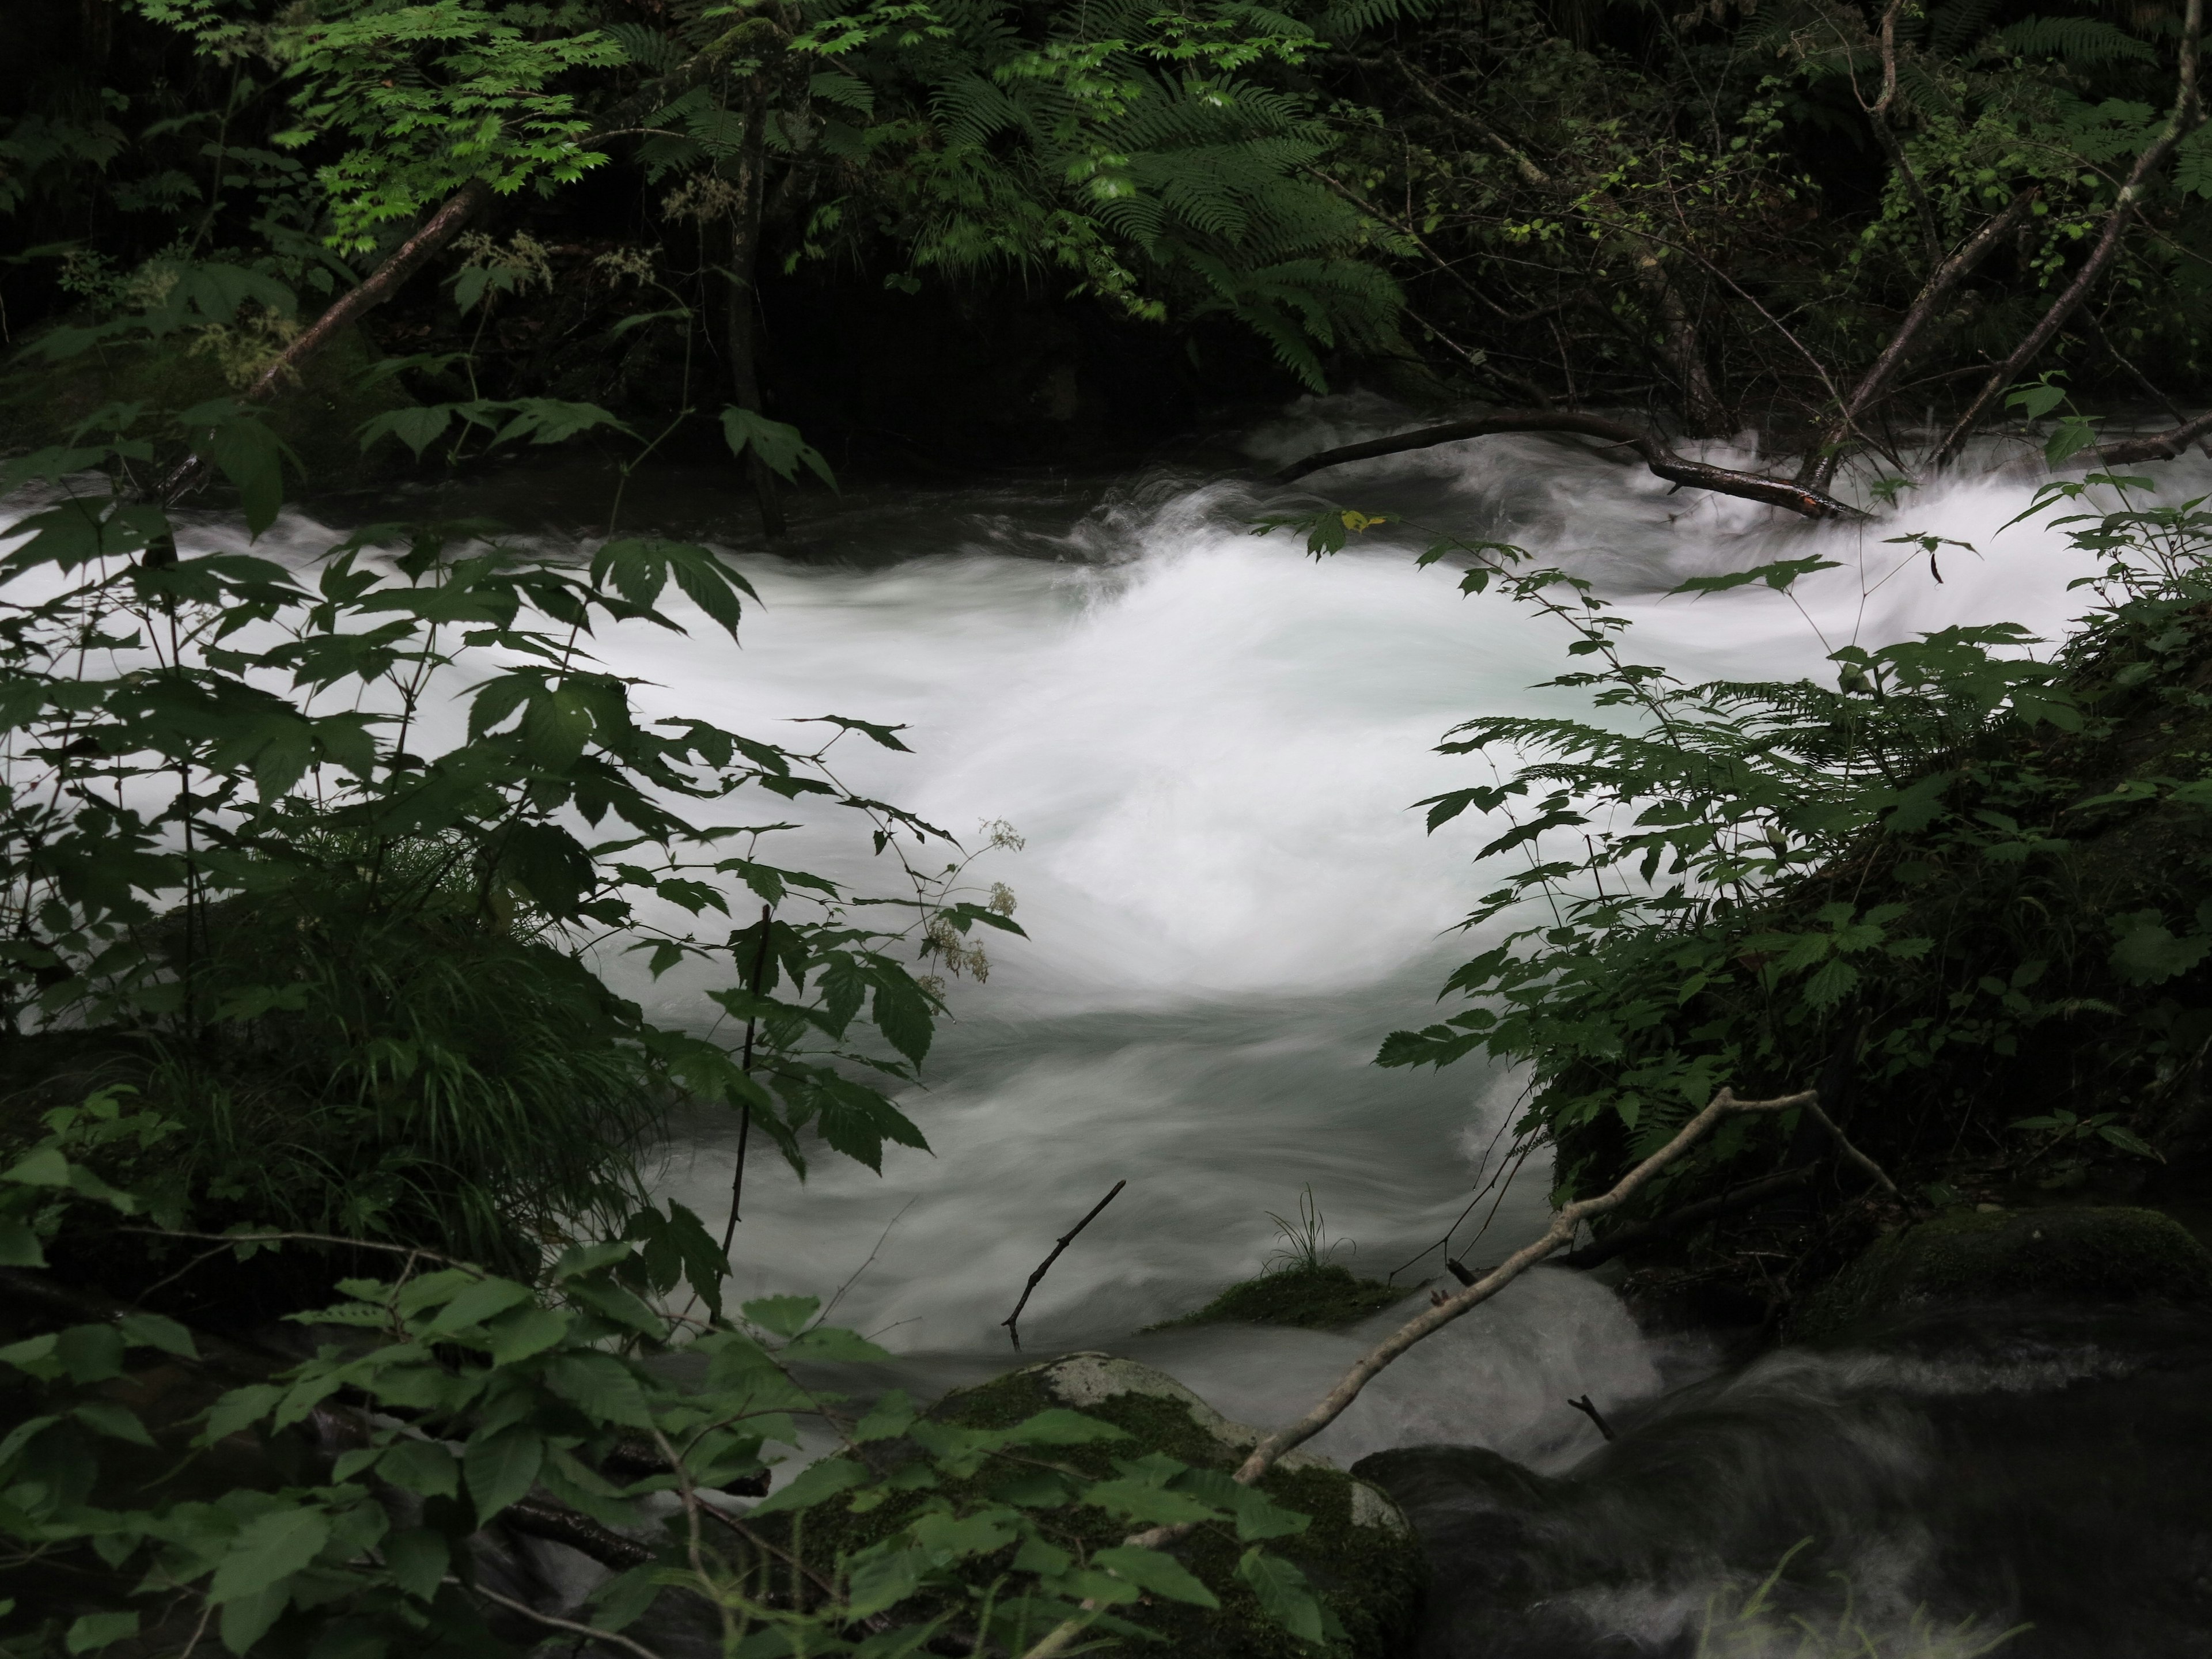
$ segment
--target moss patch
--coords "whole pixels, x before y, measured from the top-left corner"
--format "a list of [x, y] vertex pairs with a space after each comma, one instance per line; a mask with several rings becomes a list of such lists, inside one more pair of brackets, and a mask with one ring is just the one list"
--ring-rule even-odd
[[1152, 1329], [1212, 1323], [1248, 1323], [1322, 1329], [1345, 1326], [1396, 1304], [1412, 1293], [1408, 1288], [1357, 1277], [1343, 1267], [1333, 1264], [1274, 1272], [1232, 1285], [1204, 1308]]
[[[1353, 1479], [1321, 1458], [1293, 1452], [1259, 1484], [1270, 1498], [1312, 1519], [1305, 1534], [1269, 1540], [1267, 1548], [1296, 1563], [1341, 1622], [1347, 1639], [1328, 1650], [1343, 1659], [1391, 1659], [1406, 1650], [1415, 1626], [1427, 1571], [1422, 1547], [1396, 1505], [1378, 1489]], [[1190, 1466], [1232, 1472], [1257, 1437], [1255, 1431], [1228, 1421], [1163, 1372], [1101, 1354], [1079, 1354], [1018, 1371], [948, 1397], [931, 1414], [939, 1419], [975, 1428], [1009, 1428], [1048, 1408], [1070, 1407], [1126, 1430], [1131, 1441], [1051, 1449], [1050, 1460], [1096, 1477], [1112, 1475], [1115, 1461], [1159, 1451]], [[1315, 1652], [1268, 1618], [1234, 1571], [1245, 1547], [1227, 1527], [1200, 1527], [1171, 1551], [1220, 1598], [1218, 1610], [1158, 1599], [1123, 1613], [1163, 1636], [1164, 1644], [1131, 1644], [1127, 1651], [1217, 1659], [1312, 1659]], [[911, 1510], [894, 1503], [858, 1516], [827, 1504], [807, 1514], [804, 1535], [809, 1554], [857, 1551], [896, 1531]], [[1049, 1528], [1089, 1549], [1120, 1543], [1127, 1524], [1097, 1510], [1071, 1509], [1055, 1513]], [[981, 1501], [1007, 1479], [1007, 1468], [988, 1465], [977, 1477], [938, 1488], [957, 1501]]]
[[2143, 1208], [2081, 1206], [1983, 1212], [1961, 1209], [1901, 1230], [1881, 1240], [1814, 1297], [1796, 1322], [1796, 1335], [1832, 1335], [1863, 1320], [1923, 1303], [2031, 1296], [2124, 1303], [2151, 1297], [2191, 1301], [2212, 1297], [2212, 1254], [2172, 1218]]

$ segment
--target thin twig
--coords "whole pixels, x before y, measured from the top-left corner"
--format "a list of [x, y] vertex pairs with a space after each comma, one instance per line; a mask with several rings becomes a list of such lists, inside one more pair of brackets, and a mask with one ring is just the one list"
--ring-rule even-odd
[[1597, 1429], [1605, 1441], [1611, 1443], [1616, 1437], [1606, 1419], [1589, 1397], [1586, 1395], [1579, 1398], [1568, 1399], [1565, 1404], [1585, 1415]]
[[1013, 1311], [1002, 1323], [1009, 1331], [1013, 1346], [1018, 1352], [1020, 1348], [1018, 1323], [1019, 1317], [1031, 1294], [1054, 1263], [1070, 1243], [1113, 1200], [1127, 1183], [1121, 1179], [1074, 1227], [1058, 1239], [1054, 1247], [1037, 1269], [1031, 1274]]
[[[664, 1656], [623, 1635], [541, 1612], [524, 1602], [478, 1584], [464, 1586], [477, 1596], [527, 1618], [542, 1626], [608, 1644], [645, 1659], [665, 1659]], [[449, 1577], [443, 1582], [460, 1586], [459, 1579]]]
[[811, 1322], [815, 1328], [823, 1325], [848, 1290], [875, 1261], [890, 1233], [918, 1200], [918, 1196], [910, 1200], [885, 1225], [867, 1257], [847, 1279]]

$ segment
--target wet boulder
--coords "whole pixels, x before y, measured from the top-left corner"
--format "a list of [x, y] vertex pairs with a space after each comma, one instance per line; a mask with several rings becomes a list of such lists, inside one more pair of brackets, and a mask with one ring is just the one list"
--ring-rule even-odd
[[1808, 1339], [1831, 1338], [1860, 1324], [1936, 1303], [2031, 1298], [2111, 1304], [2157, 1300], [2192, 1303], [2212, 1299], [2212, 1254], [2173, 1218], [2156, 1211], [2130, 1206], [2069, 1206], [2002, 1211], [1954, 1210], [1888, 1234], [1812, 1298], [1795, 1323], [1794, 1336]]

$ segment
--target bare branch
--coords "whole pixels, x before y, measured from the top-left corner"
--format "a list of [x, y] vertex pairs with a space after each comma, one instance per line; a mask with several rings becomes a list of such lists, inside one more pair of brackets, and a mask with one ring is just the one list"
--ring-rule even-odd
[[1824, 489], [1832, 481], [1841, 458], [1841, 446], [1860, 416], [1887, 392], [1890, 381], [1908, 356], [1922, 331], [1952, 292], [2000, 242], [2023, 222], [2040, 192], [2033, 187], [2018, 193], [2002, 212], [1993, 216], [1932, 270], [1899, 326], [1873, 364], [1839, 406], [1819, 447], [1808, 457], [1798, 481]]
[[1675, 453], [1648, 429], [1596, 416], [1569, 411], [1522, 410], [1436, 426], [1310, 454], [1273, 474], [1271, 482], [1287, 484], [1325, 467], [1472, 439], [1516, 432], [1553, 432], [1595, 437], [1635, 451], [1652, 472], [1677, 484], [1765, 502], [1814, 520], [1863, 516], [1855, 508], [1808, 485], [1690, 460]]
[[1066, 1233], [1058, 1239], [1053, 1249], [1030, 1278], [1013, 1311], [1002, 1323], [1008, 1329], [1014, 1348], [1020, 1349], [1018, 1321], [1030, 1297], [1050, 1267], [1069, 1244], [1113, 1200], [1127, 1185], [1126, 1180], [1119, 1180], [1109, 1192], [1079, 1221]]
[[528, 1619], [543, 1626], [607, 1644], [644, 1659], [665, 1659], [663, 1656], [622, 1634], [540, 1612], [526, 1603], [493, 1590], [479, 1583], [462, 1586], [459, 1579], [449, 1577], [443, 1582], [460, 1587], [489, 1601]]

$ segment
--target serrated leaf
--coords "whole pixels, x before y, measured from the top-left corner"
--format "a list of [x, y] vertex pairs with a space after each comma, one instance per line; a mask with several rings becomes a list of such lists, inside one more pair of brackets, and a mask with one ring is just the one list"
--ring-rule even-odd
[[1218, 1598], [1179, 1562], [1165, 1553], [1130, 1546], [1121, 1546], [1094, 1552], [1091, 1565], [1108, 1570], [1150, 1593], [1209, 1608], [1219, 1607]]
[[458, 1496], [461, 1465], [447, 1447], [440, 1443], [403, 1437], [384, 1452], [377, 1465], [380, 1476], [392, 1486], [423, 1498]]
[[331, 1538], [331, 1518], [319, 1509], [289, 1506], [263, 1514], [248, 1522], [236, 1534], [216, 1569], [207, 1594], [210, 1603], [220, 1606], [245, 1597], [257, 1596], [311, 1564]]
[[495, 1367], [507, 1367], [559, 1344], [568, 1334], [572, 1319], [567, 1311], [532, 1306], [517, 1309], [500, 1317], [486, 1328], [491, 1339], [490, 1359]]
[[403, 1591], [417, 1601], [428, 1601], [434, 1598], [452, 1563], [449, 1542], [441, 1534], [423, 1527], [395, 1533], [387, 1537], [383, 1546], [387, 1568]]
[[869, 1479], [866, 1468], [840, 1456], [818, 1461], [801, 1471], [793, 1480], [756, 1505], [750, 1513], [757, 1516], [812, 1508], [864, 1483]]
[[546, 1385], [597, 1422], [645, 1430], [654, 1427], [652, 1413], [639, 1383], [617, 1358], [606, 1353], [576, 1353], [562, 1356], [546, 1369]]
[[472, 1437], [464, 1450], [463, 1463], [469, 1492], [475, 1504], [479, 1526], [487, 1523], [507, 1506], [527, 1494], [535, 1481], [544, 1456], [544, 1438], [533, 1431], [517, 1425]]
[[757, 1299], [742, 1304], [741, 1311], [746, 1321], [775, 1335], [789, 1338], [797, 1336], [811, 1319], [821, 1304], [817, 1297], [785, 1295]]
[[94, 1652], [115, 1642], [137, 1634], [139, 1625], [139, 1615], [134, 1611], [112, 1611], [82, 1615], [71, 1624], [65, 1639], [66, 1651], [71, 1654]]
[[1237, 1577], [1251, 1589], [1267, 1615], [1302, 1640], [1317, 1644], [1325, 1639], [1326, 1627], [1321, 1607], [1311, 1592], [1303, 1572], [1292, 1563], [1255, 1547], [1245, 1553], [1237, 1567]]

